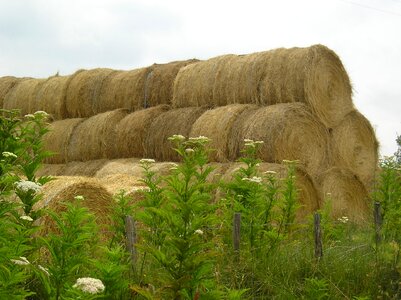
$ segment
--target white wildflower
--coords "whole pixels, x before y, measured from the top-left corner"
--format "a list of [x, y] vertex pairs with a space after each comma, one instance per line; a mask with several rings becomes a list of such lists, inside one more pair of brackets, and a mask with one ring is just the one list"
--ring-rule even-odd
[[85, 277], [83, 278], [78, 278], [76, 282], [73, 286], [73, 287], [78, 289], [84, 292], [92, 294], [97, 294], [103, 292], [105, 288], [101, 280], [95, 278]]
[[25, 216], [21, 216], [20, 219], [32, 222], [34, 220], [29, 216], [23, 215]]
[[283, 163], [288, 164], [295, 164], [299, 162], [299, 160], [289, 160], [283, 159], [285, 160], [282, 160]]
[[30, 181], [25, 180], [21, 180], [15, 183], [15, 185], [16, 189], [23, 192], [27, 192], [32, 191], [35, 193], [36, 193], [40, 192], [41, 188], [41, 184]]
[[47, 112], [43, 111], [36, 111], [34, 114], [34, 116], [38, 116], [44, 118], [49, 116], [49, 114]]
[[245, 143], [245, 147], [255, 147], [255, 143], [253, 142], [248, 142], [250, 143]]
[[29, 265], [30, 263], [27, 259], [26, 257], [18, 257], [21, 259], [11, 259], [12, 262], [17, 265]]
[[26, 114], [24, 117], [28, 119], [33, 119], [36, 117], [32, 114]]
[[149, 159], [143, 158], [145, 159], [141, 159], [140, 162], [142, 164], [150, 164], [155, 163], [155, 160], [153, 159]]
[[264, 144], [264, 141], [255, 141], [254, 144], [260, 144], [258, 145]]
[[247, 143], [253, 143], [255, 142], [251, 139], [244, 139], [244, 142]]
[[185, 148], [185, 152], [188, 154], [195, 152], [195, 150], [191, 148], [187, 148], [186, 150]]
[[50, 276], [49, 271], [48, 269], [40, 265], [38, 265], [38, 268], [42, 271], [48, 276]]
[[5, 157], [10, 157], [17, 158], [17, 155], [11, 152], [5, 151], [6, 152], [2, 152], [2, 156]]
[[254, 176], [250, 178], [249, 178], [246, 177], [241, 179], [244, 181], [254, 182], [260, 184], [262, 183], [262, 178], [260, 177]]
[[204, 143], [208, 142], [211, 140], [207, 137], [203, 136], [198, 136], [200, 137], [190, 137], [189, 140], [192, 141]]
[[184, 141], [185, 139], [186, 138], [182, 135], [174, 135], [170, 137], [169, 136], [168, 140], [175, 141]]
[[344, 216], [342, 217], [337, 219], [338, 221], [344, 224], [345, 224], [349, 221], [348, 217]]
[[263, 172], [268, 175], [276, 175], [277, 173], [277, 172], [270, 170]]
[[73, 198], [78, 201], [83, 201], [84, 199], [85, 198], [81, 195], [78, 195]]
[[195, 229], [195, 234], [202, 235], [203, 235], [203, 231], [201, 229], [197, 229], [196, 231]]

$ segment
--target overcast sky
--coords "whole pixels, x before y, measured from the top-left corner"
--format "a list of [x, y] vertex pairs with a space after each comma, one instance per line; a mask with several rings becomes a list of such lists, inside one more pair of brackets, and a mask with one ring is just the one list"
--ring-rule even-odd
[[319, 43], [333, 49], [340, 57], [353, 83], [355, 106], [372, 122], [380, 142], [382, 155], [392, 155], [396, 150], [395, 136], [401, 132], [401, 0], [258, 0], [205, 0], [201, 1], [179, 0], [0, 0], [0, 76], [11, 75], [18, 76], [47, 77], [58, 72], [62, 75], [70, 74], [81, 68], [107, 67], [117, 69], [132, 69], [153, 64], [192, 58], [205, 59], [224, 54], [244, 54], [281, 47], [308, 46]]

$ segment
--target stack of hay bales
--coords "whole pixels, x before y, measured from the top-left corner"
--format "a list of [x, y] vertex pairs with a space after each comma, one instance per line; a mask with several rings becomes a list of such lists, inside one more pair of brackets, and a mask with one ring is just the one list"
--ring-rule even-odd
[[[215, 151], [210, 154], [210, 160], [222, 164], [229, 164], [240, 157], [244, 139], [263, 140], [264, 145], [258, 155], [265, 163], [280, 164], [283, 159], [299, 160], [299, 166], [308, 177], [316, 189], [319, 199], [325, 199], [329, 193], [333, 206], [333, 217], [340, 217], [345, 213], [356, 220], [367, 211], [368, 192], [374, 179], [378, 156], [378, 143], [369, 121], [354, 108], [350, 80], [339, 58], [333, 51], [321, 44], [305, 48], [278, 49], [245, 55], [224, 55], [204, 61], [191, 60], [174, 62], [127, 71], [104, 69], [80, 70], [69, 76], [57, 76], [46, 79], [30, 79], [0, 78], [0, 97], [4, 108], [20, 108], [25, 113], [31, 113], [35, 110], [48, 110], [57, 121], [50, 124], [52, 131], [45, 136], [46, 148], [58, 154], [47, 160], [46, 172], [65, 175], [99, 176], [113, 170], [113, 176], [120, 174], [137, 175], [137, 170], [128, 171], [118, 159], [122, 158], [136, 161], [142, 157], [153, 158], [163, 162], [179, 160], [167, 138], [175, 133], [191, 137], [203, 135], [212, 139], [211, 146]], [[317, 201], [315, 206], [305, 206], [307, 211], [312, 211], [321, 206], [322, 201]]]

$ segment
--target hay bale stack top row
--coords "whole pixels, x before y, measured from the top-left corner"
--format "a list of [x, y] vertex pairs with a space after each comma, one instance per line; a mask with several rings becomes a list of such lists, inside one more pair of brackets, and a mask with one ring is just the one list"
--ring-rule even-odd
[[284, 48], [244, 55], [224, 55], [204, 61], [199, 61], [194, 59], [154, 65], [148, 67], [126, 71], [120, 71], [102, 68], [90, 70], [80, 70], [69, 76], [54, 76], [47, 79], [16, 79], [15, 85], [10, 83], [10, 77], [0, 78], [0, 101], [5, 109], [20, 108], [23, 114], [32, 113], [37, 110], [44, 110], [52, 114], [57, 119], [89, 117], [105, 111], [122, 108], [132, 111], [167, 103], [175, 108], [196, 106], [213, 107], [239, 103], [244, 104], [267, 105], [282, 103], [302, 102], [307, 104], [322, 123], [329, 127], [337, 126], [346, 114], [353, 110], [351, 85], [347, 74], [339, 58], [333, 51], [322, 45], [315, 45], [307, 48]]

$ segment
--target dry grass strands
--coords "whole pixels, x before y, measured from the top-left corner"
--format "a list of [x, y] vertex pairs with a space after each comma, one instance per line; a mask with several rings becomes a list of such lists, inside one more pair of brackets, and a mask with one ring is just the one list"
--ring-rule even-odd
[[352, 92], [351, 85], [347, 74], [339, 58], [333, 51], [322, 45], [316, 45], [306, 48], [282, 48], [269, 51], [240, 56], [226, 55], [217, 57], [190, 65], [180, 70], [175, 80], [173, 104], [174, 107], [196, 106], [202, 105], [211, 106], [223, 105], [235, 103], [250, 103], [264, 105], [292, 102], [306, 102], [326, 126], [331, 127], [339, 123], [343, 117], [353, 109], [351, 96]]
[[376, 169], [378, 162], [378, 142], [375, 136], [375, 132], [370, 123], [361, 113], [355, 110], [347, 115], [340, 124], [332, 129], [331, 140], [331, 146], [333, 159], [332, 164], [335, 166], [349, 169], [358, 176], [360, 180], [364, 183], [366, 187], [370, 188], [374, 180]]
[[91, 117], [97, 113], [97, 108], [102, 88], [102, 84], [106, 77], [114, 71], [110, 69], [102, 68], [96, 68], [98, 69], [86, 70], [80, 70], [73, 74], [70, 82], [69, 82], [66, 94], [66, 110], [69, 118]]
[[317, 180], [317, 186], [321, 195], [322, 199], [329, 200], [331, 203], [331, 207], [332, 217], [336, 219], [344, 216], [357, 223], [362, 223], [370, 219], [369, 198], [368, 193], [364, 186], [354, 173], [347, 169], [334, 167], [329, 169], [320, 175]]
[[42, 165], [38, 171], [37, 170], [36, 175], [37, 177], [46, 176], [61, 176], [65, 173], [64, 172], [66, 165], [64, 164], [42, 164]]
[[148, 134], [149, 128], [153, 120], [158, 116], [169, 109], [169, 106], [165, 105], [161, 105], [155, 107], [139, 110], [129, 114], [116, 124], [116, 128], [115, 153], [118, 153], [119, 157], [125, 158], [132, 157], [136, 157], [140, 158], [145, 156], [145, 139]]
[[32, 108], [31, 110], [36, 111], [40, 110], [45, 111], [53, 117], [53, 119], [59, 120], [67, 117], [66, 104], [66, 94], [69, 83], [73, 76], [53, 76], [42, 82], [38, 85], [34, 92]]
[[6, 95], [4, 99], [3, 108], [8, 110], [13, 109], [21, 109], [21, 116], [37, 111], [35, 103], [35, 91], [41, 83], [42, 84], [46, 79], [26, 79], [18, 82]]
[[114, 153], [114, 144], [116, 140], [116, 131], [115, 133], [116, 124], [122, 120], [128, 113], [126, 109], [119, 109], [113, 111], [102, 113], [89, 118], [77, 126], [74, 130], [71, 136], [68, 148], [68, 161], [85, 161], [104, 158], [112, 158], [118, 156], [118, 153]]
[[97, 159], [99, 160], [94, 160], [83, 162], [73, 161], [75, 162], [68, 162], [65, 166], [61, 175], [66, 176], [77, 176], [94, 177], [97, 172], [107, 163], [107, 159]]
[[[47, 183], [43, 186], [43, 198], [32, 208], [35, 210], [46, 207], [59, 213], [66, 210], [63, 204], [73, 201], [75, 196], [83, 196], [85, 199], [80, 203], [96, 216], [96, 221], [102, 230], [106, 229], [107, 224], [110, 224], [111, 220], [107, 217], [111, 214], [110, 206], [113, 200], [112, 194], [97, 180], [92, 178], [78, 177], [56, 177], [55, 179]], [[55, 225], [53, 221], [48, 217], [44, 217], [41, 221], [41, 225], [44, 225], [40, 233], [42, 235], [54, 231]]]
[[130, 198], [131, 202], [134, 203], [140, 200], [144, 199], [143, 191], [147, 191], [148, 189], [143, 182], [141, 182], [140, 178], [125, 174], [115, 174], [104, 177], [99, 180], [104, 186], [112, 195], [116, 195], [123, 192], [125, 196]]
[[233, 104], [209, 110], [208, 110], [201, 115], [192, 126], [190, 137], [206, 136], [211, 139], [209, 146], [212, 151], [209, 157], [209, 161], [227, 162], [229, 157], [228, 144], [231, 137], [231, 130], [235, 121], [241, 113], [255, 107], [254, 105]]
[[[298, 220], [303, 219], [311, 213], [317, 210], [321, 207], [322, 202], [319, 194], [311, 178], [307, 173], [302, 167], [296, 167], [295, 176], [296, 183], [296, 187], [298, 192], [298, 199], [300, 207], [297, 212], [297, 216]], [[266, 176], [263, 172], [270, 171], [275, 172], [274, 176], [280, 180], [285, 179], [288, 175], [288, 170], [287, 166], [282, 164], [268, 163], [261, 163], [258, 168], [259, 174], [262, 178]], [[241, 167], [245, 167], [246, 165], [242, 163], [232, 163], [231, 165], [225, 173], [222, 178], [223, 182], [228, 182], [232, 180], [234, 175]], [[219, 197], [223, 196], [220, 193]]]
[[[319, 174], [322, 170], [327, 168], [328, 162], [328, 133], [324, 125], [320, 123], [305, 105], [301, 103], [285, 103], [260, 108], [250, 113], [247, 118], [243, 118], [241, 123], [236, 124], [237, 128], [233, 127], [232, 134], [233, 143], [240, 145], [244, 145], [243, 139], [250, 139], [264, 142], [260, 149], [259, 158], [266, 162], [280, 163], [284, 160], [299, 160], [300, 164], [304, 166], [308, 173], [312, 175]], [[238, 152], [234, 153], [235, 157], [231, 157], [231, 161], [240, 156]]]
[[3, 105], [4, 99], [6, 95], [18, 82], [22, 80], [23, 79], [12, 76], [3, 76], [5, 77], [0, 77], [0, 108], [3, 108]]
[[177, 61], [164, 64], [154, 64], [148, 69], [150, 69], [146, 79], [145, 86], [144, 108], [151, 107], [156, 106], [162, 104], [171, 104], [173, 96], [173, 87], [174, 81], [179, 70], [187, 65], [200, 61], [195, 59], [183, 61]]
[[54, 155], [45, 159], [46, 163], [56, 164], [65, 163], [68, 161], [68, 147], [72, 134], [77, 126], [86, 119], [80, 118], [75, 118], [73, 119], [67, 119], [63, 120], [55, 121], [47, 127], [51, 130], [45, 134], [43, 140], [44, 149], [55, 153]]
[[176, 134], [182, 135], [188, 137], [192, 125], [206, 109], [198, 107], [192, 107], [190, 108], [184, 108], [172, 110], [162, 113], [154, 120], [149, 128], [145, 143], [145, 157], [153, 158], [159, 161], [175, 161], [179, 160], [178, 154], [172, 149], [172, 145], [168, 139], [170, 137]]
[[132, 111], [141, 109], [145, 107], [145, 88], [146, 80], [150, 71], [150, 68], [141, 68], [128, 71], [121, 71], [111, 72], [106, 78], [103, 83], [100, 96], [97, 105], [97, 112], [102, 112], [119, 108], [125, 108]]

